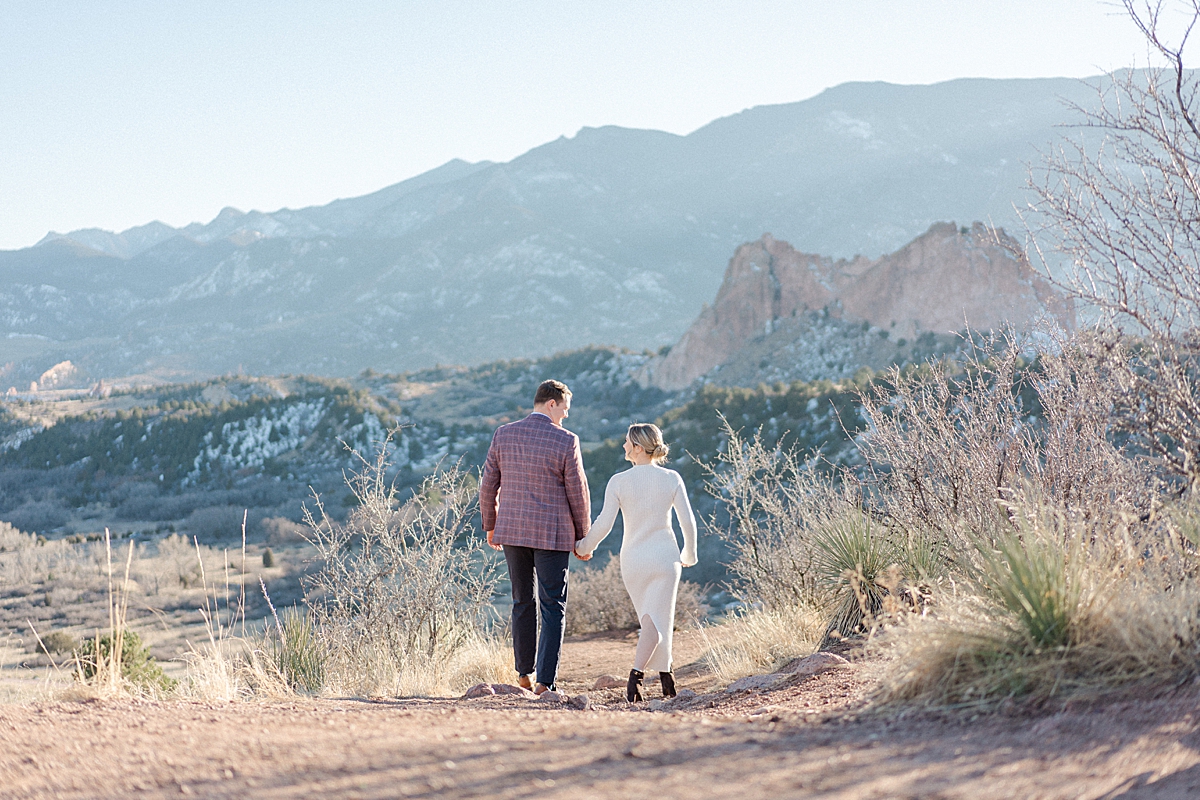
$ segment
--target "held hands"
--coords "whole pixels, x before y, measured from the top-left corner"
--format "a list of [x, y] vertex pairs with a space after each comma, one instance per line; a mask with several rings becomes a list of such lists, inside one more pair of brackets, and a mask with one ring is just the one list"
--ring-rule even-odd
[[493, 549], [497, 551], [502, 551], [504, 546], [494, 543], [494, 530], [490, 530], [486, 532], [486, 537], [488, 545]]
[[585, 562], [591, 560], [594, 554], [581, 554], [577, 548], [574, 551], [575, 556], [580, 560]]

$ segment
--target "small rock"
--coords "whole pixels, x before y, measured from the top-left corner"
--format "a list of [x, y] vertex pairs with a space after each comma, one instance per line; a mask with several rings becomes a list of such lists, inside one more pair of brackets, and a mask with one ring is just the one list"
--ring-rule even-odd
[[498, 684], [491, 684], [494, 694], [499, 695], [515, 695], [528, 698], [537, 698], [536, 694], [530, 690], [514, 685], [496, 683]]
[[566, 702], [567, 696], [557, 691], [547, 690], [537, 697], [540, 702]]
[[785, 680], [787, 676], [780, 674], [771, 674], [769, 675], [755, 675], [742, 678], [735, 681], [726, 688], [726, 693], [733, 693], [741, 691], [769, 691]]
[[493, 696], [497, 694], [492, 685], [485, 683], [480, 683], [471, 687], [464, 693], [463, 698], [468, 699]]
[[676, 696], [667, 701], [668, 705], [687, 703], [697, 697], [697, 693], [693, 690], [685, 688], [678, 691]]
[[661, 710], [664, 706], [664, 700], [657, 698], [649, 700], [648, 707], [650, 711], [656, 711]]
[[583, 711], [591, 708], [590, 698], [586, 694], [582, 694], [571, 697], [568, 701], [568, 706], [574, 709]]
[[802, 677], [814, 675], [849, 664], [848, 660], [843, 657], [833, 653], [819, 652], [809, 656], [794, 659], [782, 668], [778, 673]]
[[619, 688], [623, 688], [626, 684], [626, 682], [614, 676], [605, 674], [598, 677], [595, 681], [593, 686], [593, 690], [601, 690]]

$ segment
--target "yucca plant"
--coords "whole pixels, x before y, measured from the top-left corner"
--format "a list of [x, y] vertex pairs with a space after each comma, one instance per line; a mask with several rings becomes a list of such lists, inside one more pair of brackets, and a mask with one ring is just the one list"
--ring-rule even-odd
[[862, 632], [866, 618], [879, 614], [883, 607], [883, 599], [889, 591], [884, 584], [889, 570], [898, 560], [899, 552], [887, 535], [887, 531], [873, 522], [868, 514], [860, 508], [849, 508], [843, 513], [814, 526], [812, 534], [817, 557], [817, 572], [827, 590], [832, 593], [831, 602], [835, 610], [824, 636], [822, 646], [835, 639]]
[[313, 694], [318, 693], [324, 685], [325, 655], [315, 631], [315, 627], [310, 616], [294, 607], [284, 609], [282, 615], [276, 615], [274, 631], [268, 630], [266, 649], [271, 662], [286, 685], [295, 690]]

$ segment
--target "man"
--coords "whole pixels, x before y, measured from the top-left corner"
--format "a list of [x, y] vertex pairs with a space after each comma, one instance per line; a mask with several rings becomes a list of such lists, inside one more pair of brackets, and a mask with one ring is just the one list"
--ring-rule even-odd
[[[554, 688], [563, 638], [569, 559], [577, 541], [585, 536], [590, 526], [590, 498], [577, 436], [561, 427], [570, 410], [571, 392], [564, 383], [547, 379], [536, 390], [533, 412], [527, 418], [497, 428], [487, 455], [480, 487], [480, 508], [488, 543], [495, 549], [504, 551], [512, 586], [512, 631], [518, 684], [531, 689], [530, 673], [536, 672], [536, 694]], [[537, 636], [539, 599], [541, 608], [541, 635]], [[537, 601], [533, 593], [536, 575]]]

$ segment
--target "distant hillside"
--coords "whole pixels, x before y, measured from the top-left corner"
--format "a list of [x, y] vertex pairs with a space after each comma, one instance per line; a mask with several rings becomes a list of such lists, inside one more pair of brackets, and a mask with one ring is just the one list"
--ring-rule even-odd
[[677, 344], [665, 356], [649, 362], [643, 380], [668, 391], [683, 388], [702, 376], [725, 384], [746, 385], [770, 376], [774, 381], [848, 378], [863, 366], [879, 369], [895, 362], [922, 360], [942, 348], [938, 341], [967, 327], [985, 332], [1009, 324], [1025, 330], [1044, 317], [1069, 328], [1074, 322], [1069, 304], [1033, 270], [1017, 243], [1001, 229], [991, 230], [977, 222], [969, 228], [940, 222], [894, 253], [875, 259], [838, 260], [802, 252], [768, 235], [739, 247], [730, 261], [714, 303], [706, 307]]
[[[440, 368], [405, 374], [364, 373], [353, 381], [303, 377], [231, 378], [110, 394], [0, 403], [0, 519], [28, 531], [50, 534], [94, 530], [96, 526], [183, 524], [201, 510], [217, 507], [230, 516], [249, 508], [251, 528], [267, 516], [297, 517], [311, 486], [326, 495], [334, 514], [343, 512], [344, 471], [357, 465], [345, 445], [369, 455], [389, 430], [399, 426], [391, 456], [398, 488], [409, 488], [438, 466], [461, 460], [467, 468], [481, 465], [495, 427], [529, 413], [536, 385], [550, 375], [568, 381], [577, 401], [568, 422], [589, 452], [623, 431], [633, 421], [657, 418], [679, 402], [673, 395], [639, 385], [633, 378], [648, 357], [610, 348], [590, 348], [535, 361], [494, 362], [473, 368]], [[608, 475], [593, 476], [601, 492]]]
[[1026, 163], [1063, 132], [1054, 127], [1070, 118], [1059, 97], [1087, 104], [1092, 91], [1078, 80], [959, 80], [925, 87], [862, 83], [842, 85], [803, 102], [756, 108], [716, 121], [687, 136], [606, 126], [550, 142], [504, 164], [454, 162], [379, 192], [318, 207], [265, 213], [225, 209], [211, 223], [176, 229], [155, 222], [117, 234], [94, 230], [49, 236], [37, 247], [0, 253], [0, 384], [24, 388], [54, 364], [70, 359], [78, 368], [77, 382], [145, 372], [178, 380], [233, 372], [346, 376], [363, 370], [406, 371], [447, 364], [542, 356], [595, 343], [654, 350], [676, 341], [717, 289], [729, 252], [769, 231], [801, 250], [838, 258], [891, 252], [941, 219], [987, 219], [1003, 225], [1023, 196]]

